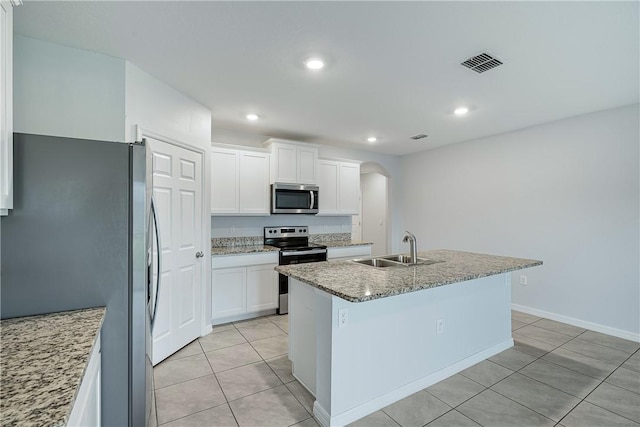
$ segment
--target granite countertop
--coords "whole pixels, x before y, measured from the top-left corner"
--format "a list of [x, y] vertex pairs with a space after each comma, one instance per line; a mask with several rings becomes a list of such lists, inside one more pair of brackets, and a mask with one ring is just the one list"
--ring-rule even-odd
[[102, 307], [2, 320], [0, 324], [1, 334], [0, 367], [1, 371], [0, 408], [2, 425], [16, 425], [61, 426], [66, 424], [94, 345], [102, 324], [106, 309]]
[[244, 254], [266, 252], [278, 251], [279, 248], [272, 246], [259, 244], [261, 245], [248, 245], [234, 246], [212, 247], [211, 250], [211, 256], [230, 255]]
[[[278, 251], [280, 248], [268, 245], [258, 244], [260, 245], [241, 245], [231, 246], [211, 247], [211, 256], [232, 255], [265, 252]], [[372, 242], [361, 242], [346, 240], [341, 241], [314, 241], [313, 244], [318, 245], [324, 245], [331, 248], [355, 246], [372, 245]]]
[[275, 268], [279, 272], [351, 302], [362, 302], [455, 283], [541, 265], [543, 261], [498, 256], [449, 250], [433, 250], [418, 253], [419, 257], [441, 262], [428, 265], [406, 266], [378, 268], [360, 264], [350, 261], [332, 261], [280, 266]]
[[336, 248], [354, 246], [369, 246], [374, 244], [371, 242], [354, 241], [348, 240], [343, 240], [341, 241], [318, 241], [313, 243], [315, 244], [328, 246], [326, 247], [331, 248]]

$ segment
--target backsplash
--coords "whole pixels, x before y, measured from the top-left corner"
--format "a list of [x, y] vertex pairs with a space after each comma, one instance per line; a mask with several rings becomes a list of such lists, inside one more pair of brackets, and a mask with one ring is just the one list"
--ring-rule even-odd
[[246, 237], [233, 237], [211, 238], [211, 247], [233, 247], [240, 246], [263, 245], [263, 236], [250, 236]]
[[312, 243], [328, 242], [345, 241], [351, 241], [351, 233], [327, 233], [325, 234], [311, 234], [309, 237], [309, 242]]
[[[335, 216], [293, 215], [272, 215], [261, 217], [251, 217], [211, 216], [211, 237], [215, 239], [218, 238], [242, 238], [255, 239], [257, 235], [261, 241], [257, 245], [262, 243], [263, 230], [265, 226], [275, 227], [282, 226], [307, 226], [311, 235], [318, 234], [351, 234], [351, 216]], [[241, 243], [239, 245], [245, 245]]]

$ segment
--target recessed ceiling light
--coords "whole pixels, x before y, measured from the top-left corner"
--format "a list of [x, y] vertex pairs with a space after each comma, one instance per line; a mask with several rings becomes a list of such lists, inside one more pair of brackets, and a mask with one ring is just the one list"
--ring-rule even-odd
[[462, 116], [468, 113], [469, 112], [469, 108], [467, 107], [459, 107], [454, 110], [454, 114], [458, 116]]
[[315, 57], [314, 58], [310, 58], [307, 60], [305, 62], [306, 67], [312, 70], [319, 70], [323, 68], [325, 64], [323, 60], [319, 58]]
[[246, 119], [251, 121], [255, 121], [259, 119], [259, 116], [257, 114], [251, 113], [246, 115]]
[[373, 143], [377, 141], [377, 138], [375, 137], [368, 137], [367, 140], [368, 142]]

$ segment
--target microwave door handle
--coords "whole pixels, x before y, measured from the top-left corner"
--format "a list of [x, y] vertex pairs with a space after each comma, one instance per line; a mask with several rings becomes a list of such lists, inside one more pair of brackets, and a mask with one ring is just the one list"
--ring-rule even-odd
[[315, 204], [315, 198], [314, 191], [311, 190], [310, 193], [311, 198], [310, 209], [313, 209]]

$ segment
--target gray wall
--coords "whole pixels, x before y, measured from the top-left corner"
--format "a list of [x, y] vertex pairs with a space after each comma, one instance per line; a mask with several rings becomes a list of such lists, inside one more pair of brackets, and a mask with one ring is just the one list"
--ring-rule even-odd
[[448, 248], [544, 260], [544, 266], [526, 270], [528, 287], [513, 283], [513, 303], [609, 328], [613, 332], [638, 333], [640, 315], [639, 252], [639, 113], [637, 105], [580, 116], [501, 135], [453, 145], [402, 158], [404, 189], [402, 195], [403, 227], [417, 233], [419, 249]]

